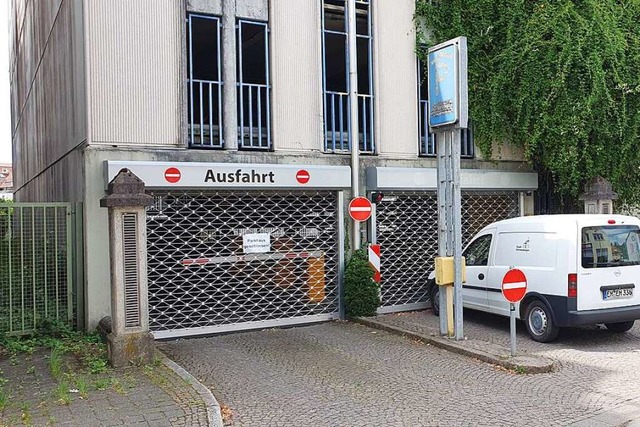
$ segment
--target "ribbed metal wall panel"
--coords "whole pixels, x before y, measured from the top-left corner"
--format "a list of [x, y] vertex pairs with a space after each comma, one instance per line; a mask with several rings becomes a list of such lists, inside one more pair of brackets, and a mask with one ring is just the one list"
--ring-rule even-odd
[[376, 125], [378, 152], [383, 155], [416, 156], [418, 151], [417, 96], [417, 85], [415, 43], [415, 26], [413, 19], [415, 8], [415, 0], [374, 0], [372, 11], [373, 15], [374, 57], [374, 74]]
[[184, 84], [181, 72], [183, 15], [182, 2], [174, 0], [85, 0], [88, 35], [89, 114], [91, 122], [91, 143], [147, 145], [152, 146], [182, 145], [180, 138], [180, 122]]
[[[82, 26], [82, 3], [70, 0], [16, 2], [12, 11], [15, 21], [12, 26], [16, 32], [13, 41], [15, 59], [11, 71], [13, 144], [14, 148], [14, 181], [16, 200], [21, 201], [35, 200], [30, 195], [42, 194], [46, 197], [37, 200], [49, 200], [59, 183], [35, 178], [47, 173], [52, 166], [62, 161], [72, 150], [86, 139], [85, 81], [83, 64], [84, 50]], [[68, 172], [66, 182], [82, 167], [75, 157]]]
[[270, 2], [271, 12], [271, 43], [273, 115], [273, 126], [274, 148], [278, 150], [322, 150], [322, 131], [321, 38], [320, 2], [316, 0], [278, 0]]

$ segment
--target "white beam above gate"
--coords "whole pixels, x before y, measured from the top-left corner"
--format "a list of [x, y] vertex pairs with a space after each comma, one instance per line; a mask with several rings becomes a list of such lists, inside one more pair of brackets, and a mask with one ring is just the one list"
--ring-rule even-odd
[[[371, 167], [366, 170], [366, 181], [367, 189], [427, 190], [437, 190], [437, 168], [407, 168], [385, 167]], [[538, 186], [538, 175], [534, 172], [519, 172], [479, 169], [460, 169], [461, 189], [466, 190], [536, 190]]]

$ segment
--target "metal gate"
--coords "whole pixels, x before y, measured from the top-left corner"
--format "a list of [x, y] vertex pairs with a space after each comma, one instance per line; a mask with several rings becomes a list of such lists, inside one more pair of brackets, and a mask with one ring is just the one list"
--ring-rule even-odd
[[[437, 254], [438, 237], [437, 230], [437, 197], [435, 192], [402, 191], [389, 194], [376, 206], [376, 225], [377, 241], [381, 246], [381, 270], [382, 274], [381, 295], [382, 304], [379, 313], [385, 313], [425, 308], [428, 299], [426, 283], [434, 258]], [[501, 192], [462, 192], [462, 240], [463, 247], [475, 233], [487, 225], [498, 220], [519, 216], [519, 196], [517, 191]]]
[[74, 320], [74, 299], [78, 300], [73, 288], [74, 278], [79, 270], [75, 270], [74, 245], [75, 240], [82, 241], [81, 237], [74, 237], [73, 233], [77, 232], [74, 205], [67, 203], [19, 203], [1, 202], [0, 207], [0, 333], [21, 334], [33, 332], [46, 320], [54, 320], [68, 323]]
[[[157, 339], [161, 338], [269, 327], [339, 318], [339, 282], [343, 251], [341, 245], [342, 199], [336, 191], [264, 191], [250, 190], [218, 191], [154, 191], [155, 205], [147, 209], [149, 312], [150, 327]], [[246, 243], [253, 238], [261, 241], [262, 249], [250, 250]]]

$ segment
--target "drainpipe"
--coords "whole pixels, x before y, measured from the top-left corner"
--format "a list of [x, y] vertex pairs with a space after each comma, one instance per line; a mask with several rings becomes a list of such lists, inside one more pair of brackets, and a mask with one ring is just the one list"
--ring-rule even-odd
[[[356, 23], [356, 9], [355, 0], [348, 0], [347, 4], [348, 34], [348, 38], [349, 90], [348, 96], [350, 109], [350, 127], [349, 131], [351, 147], [351, 195], [353, 199], [359, 195], [359, 147], [358, 104], [357, 93], [358, 89], [357, 58], [356, 48], [357, 44]], [[358, 250], [361, 245], [360, 222], [352, 220], [351, 247], [352, 251]]]

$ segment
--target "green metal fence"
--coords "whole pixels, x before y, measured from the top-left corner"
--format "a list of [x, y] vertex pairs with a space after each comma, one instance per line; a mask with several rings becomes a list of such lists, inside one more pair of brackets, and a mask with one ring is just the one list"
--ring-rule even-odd
[[68, 203], [0, 203], [0, 333], [22, 334], [33, 331], [45, 320], [56, 320], [70, 323], [74, 321], [75, 311], [74, 279], [77, 273], [74, 267], [74, 244], [73, 237], [76, 230], [74, 206]]

